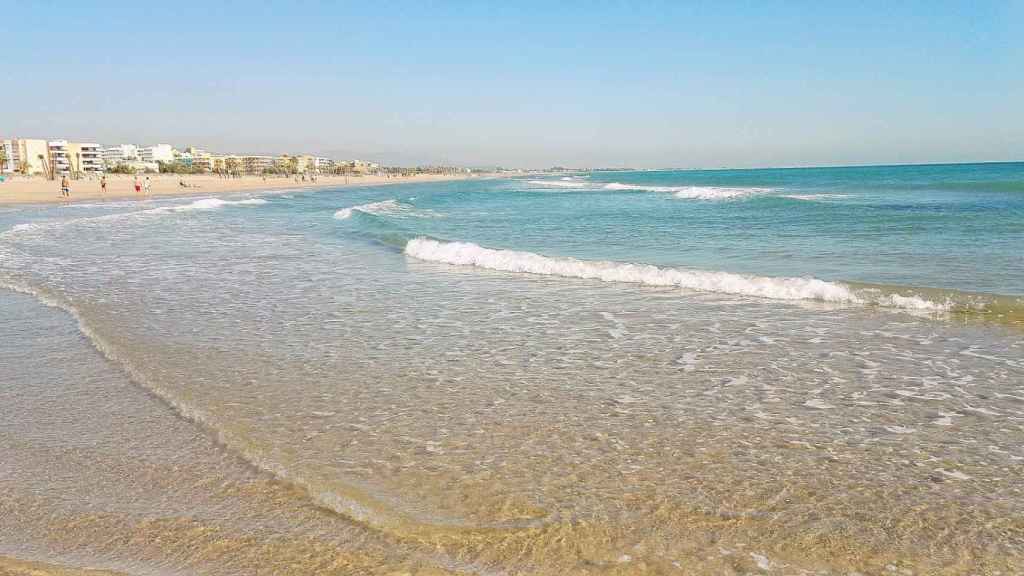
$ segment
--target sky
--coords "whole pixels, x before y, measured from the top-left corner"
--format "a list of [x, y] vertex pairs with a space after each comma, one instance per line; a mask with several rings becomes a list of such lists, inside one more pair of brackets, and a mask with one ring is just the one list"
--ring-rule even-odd
[[0, 135], [120, 143], [192, 145], [223, 153], [312, 153], [401, 164], [443, 163], [467, 166], [698, 168], [1024, 160], [1024, 0], [997, 2], [562, 2], [494, 2], [140, 2], [5, 2], [0, 21], [5, 55], [0, 58]]

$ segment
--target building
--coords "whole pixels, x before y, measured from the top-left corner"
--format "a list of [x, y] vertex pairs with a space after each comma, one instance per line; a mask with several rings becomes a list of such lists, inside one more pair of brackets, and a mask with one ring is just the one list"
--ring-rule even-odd
[[168, 144], [156, 144], [156, 145], [143, 148], [139, 150], [139, 159], [144, 162], [173, 162], [176, 160], [174, 150], [172, 146]]
[[270, 156], [242, 156], [242, 166], [243, 170], [246, 174], [259, 175], [273, 168], [275, 159]]
[[49, 173], [54, 176], [58, 175], [69, 174], [72, 168], [69, 156], [68, 143], [66, 140], [55, 140], [47, 142], [48, 150]]
[[51, 175], [50, 168], [49, 150], [47, 141], [40, 139], [11, 139], [15, 170], [26, 175], [42, 174], [47, 176]]
[[120, 145], [107, 147], [102, 150], [103, 162], [107, 169], [111, 169], [117, 166], [130, 163], [139, 160], [139, 151], [137, 146], [132, 144], [122, 144]]
[[18, 164], [15, 149], [15, 141], [8, 139], [0, 140], [0, 173], [12, 173], [16, 171]]
[[193, 165], [193, 157], [191, 153], [187, 151], [181, 152], [176, 150], [172, 153], [174, 153], [174, 162], [183, 167], [187, 169], [191, 169]]
[[104, 162], [100, 145], [95, 143], [83, 143], [71, 142], [67, 144], [67, 155], [73, 172], [78, 173], [90, 174], [101, 173], [104, 171]]
[[64, 140], [19, 139], [0, 140], [0, 148], [3, 152], [0, 164], [0, 173], [19, 172], [26, 175], [42, 175], [53, 178], [66, 174], [71, 175], [94, 173], [102, 173], [104, 169], [104, 152], [99, 144], [88, 142], [71, 142]]
[[236, 155], [227, 155], [217, 159], [217, 163], [215, 169], [221, 172], [225, 172], [231, 174], [240, 174], [244, 172], [245, 168], [244, 158]]
[[315, 157], [313, 160], [313, 170], [318, 173], [332, 173], [335, 169], [335, 161], [327, 158], [319, 157]]
[[190, 155], [191, 161], [190, 166], [194, 171], [205, 172], [210, 172], [214, 170], [215, 166], [214, 156], [205, 150], [191, 146], [186, 148], [185, 153]]

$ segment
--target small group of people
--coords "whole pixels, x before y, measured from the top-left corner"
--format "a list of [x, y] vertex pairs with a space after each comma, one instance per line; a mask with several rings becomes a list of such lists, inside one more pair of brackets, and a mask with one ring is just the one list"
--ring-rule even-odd
[[147, 175], [144, 180], [145, 181], [140, 181], [138, 176], [135, 177], [134, 182], [134, 190], [137, 195], [142, 195], [147, 197], [151, 195], [151, 178]]
[[[151, 178], [146, 175], [143, 181], [136, 175], [133, 184], [134, 190], [137, 196], [151, 196], [152, 183]], [[70, 199], [71, 195], [71, 183], [67, 173], [61, 176], [60, 187], [60, 197], [64, 199]], [[100, 177], [100, 186], [101, 196], [106, 197], [108, 188], [107, 176], [105, 174]], [[183, 187], [189, 187], [182, 181], [178, 183]]]

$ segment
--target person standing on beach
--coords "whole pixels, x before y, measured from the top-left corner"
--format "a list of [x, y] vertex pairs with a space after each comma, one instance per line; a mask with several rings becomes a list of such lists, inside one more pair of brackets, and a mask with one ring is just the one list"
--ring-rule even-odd
[[100, 182], [101, 194], [104, 198], [106, 197], [107, 187], [107, 181], [105, 173], [101, 178]]
[[70, 198], [70, 186], [69, 181], [67, 175], [63, 175], [61, 181], [61, 196], [65, 198]]
[[151, 193], [151, 180], [148, 174], [145, 178], [145, 197], [149, 197]]
[[137, 197], [141, 195], [141, 183], [137, 175], [134, 180], [134, 189]]

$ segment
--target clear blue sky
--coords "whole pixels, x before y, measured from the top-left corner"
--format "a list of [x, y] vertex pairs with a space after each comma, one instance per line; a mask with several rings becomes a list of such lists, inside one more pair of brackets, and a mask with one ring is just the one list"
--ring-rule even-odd
[[545, 2], [276, 3], [162, 2], [105, 3], [28, 1], [4, 3], [0, 31], [4, 47], [0, 72], [0, 135], [86, 139], [108, 144], [121, 142], [191, 144], [222, 152], [309, 152], [341, 154], [402, 163], [447, 161], [460, 164], [720, 167], [1002, 160], [1024, 160], [1024, 1], [843, 3], [837, 2], [591, 2], [550, 6]]

